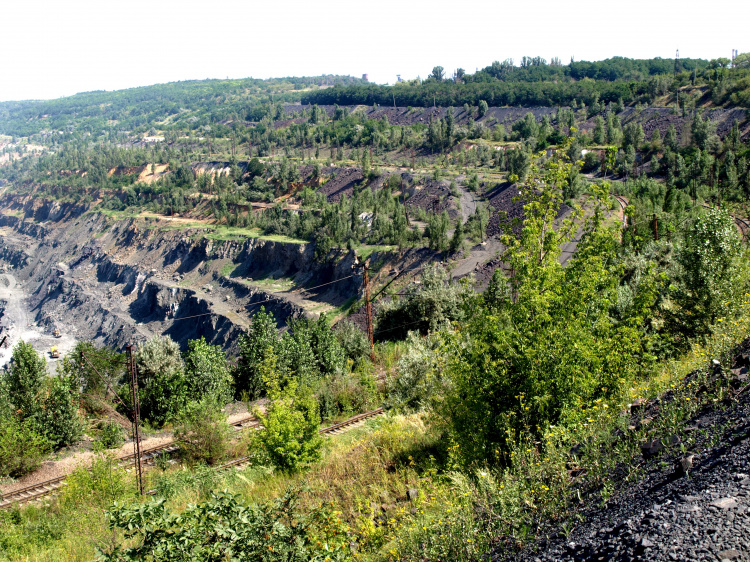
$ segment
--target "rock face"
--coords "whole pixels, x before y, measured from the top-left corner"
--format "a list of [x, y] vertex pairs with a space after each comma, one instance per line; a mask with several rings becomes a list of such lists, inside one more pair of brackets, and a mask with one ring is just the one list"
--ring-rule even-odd
[[[281, 328], [289, 316], [306, 314], [303, 301], [336, 306], [357, 295], [362, 281], [358, 275], [352, 276], [353, 254], [344, 252], [324, 262], [315, 261], [311, 245], [256, 239], [210, 239], [205, 228], [176, 229], [167, 221], [155, 218], [114, 220], [98, 213], [85, 213], [85, 207], [17, 196], [5, 196], [0, 201], [0, 269], [10, 271], [29, 296], [24, 302], [30, 320], [50, 332], [56, 328], [78, 340], [92, 340], [118, 348], [130, 343], [136, 344], [156, 334], [168, 334], [184, 346], [187, 341], [201, 336], [231, 352], [236, 349], [237, 334], [248, 326], [251, 316], [262, 307], [273, 313]], [[284, 290], [265, 288], [280, 277], [285, 280]], [[303, 293], [298, 287], [312, 287], [325, 286]]]

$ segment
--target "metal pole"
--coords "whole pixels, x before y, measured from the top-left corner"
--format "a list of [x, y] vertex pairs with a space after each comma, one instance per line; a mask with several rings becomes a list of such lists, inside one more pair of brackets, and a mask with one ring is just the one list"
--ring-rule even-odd
[[410, 223], [408, 214], [408, 210], [406, 206], [405, 199], [405, 190], [403, 180], [403, 178], [401, 178], [401, 184], [400, 186], [402, 198], [402, 203], [404, 207], [406, 222], [407, 227], [410, 227]]
[[365, 298], [366, 298], [366, 315], [368, 332], [368, 336], [370, 344], [372, 362], [375, 363], [374, 344], [373, 331], [372, 314], [369, 283], [369, 268], [366, 262], [363, 264], [364, 270]]
[[141, 460], [140, 437], [139, 427], [140, 419], [139, 397], [137, 377], [137, 368], [133, 354], [134, 346], [131, 344], [126, 347], [127, 355], [127, 366], [130, 376], [130, 380], [132, 401], [133, 429], [134, 449], [137, 481], [140, 494], [143, 495], [144, 491], [143, 486], [143, 477]]

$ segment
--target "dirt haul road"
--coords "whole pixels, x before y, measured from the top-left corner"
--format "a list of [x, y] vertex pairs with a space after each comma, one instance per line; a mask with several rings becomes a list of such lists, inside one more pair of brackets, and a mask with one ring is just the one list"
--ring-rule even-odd
[[76, 340], [61, 328], [61, 337], [57, 338], [52, 334], [37, 326], [33, 321], [33, 316], [29, 309], [28, 296], [21, 285], [16, 280], [14, 276], [8, 273], [0, 274], [0, 330], [0, 338], [7, 336], [6, 342], [0, 349], [0, 368], [5, 366], [10, 362], [13, 347], [21, 340], [31, 344], [37, 352], [42, 353], [48, 364], [48, 368], [52, 374], [59, 359], [50, 358], [50, 349], [56, 345], [61, 358], [75, 346]]

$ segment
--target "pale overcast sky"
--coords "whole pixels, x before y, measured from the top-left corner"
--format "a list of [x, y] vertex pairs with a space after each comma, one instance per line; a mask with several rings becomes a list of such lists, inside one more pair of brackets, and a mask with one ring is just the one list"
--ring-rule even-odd
[[470, 72], [511, 56], [517, 63], [523, 55], [582, 60], [599, 60], [617, 55], [635, 58], [674, 57], [677, 47], [682, 57], [730, 57], [732, 48], [750, 52], [750, 3], [746, 0], [717, 0], [707, 3], [667, 0], [633, 0], [629, 2], [579, 1], [509, 1], [443, 2], [432, 0], [383, 0], [378, 2], [271, 0], [262, 1], [126, 0], [0, 0], [0, 100], [53, 98], [90, 90], [109, 90], [188, 79], [297, 76], [327, 74], [369, 75], [371, 82], [392, 83], [400, 73], [404, 78], [425, 77], [436, 64], [444, 67], [449, 75], [458, 66]]

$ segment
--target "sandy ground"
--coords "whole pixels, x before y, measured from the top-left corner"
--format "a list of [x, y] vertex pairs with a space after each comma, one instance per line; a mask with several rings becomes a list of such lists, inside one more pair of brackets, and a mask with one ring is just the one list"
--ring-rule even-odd
[[31, 344], [35, 350], [44, 356], [47, 363], [50, 374], [54, 374], [56, 370], [56, 364], [61, 360], [51, 358], [49, 353], [52, 346], [57, 346], [61, 358], [75, 346], [76, 340], [71, 336], [62, 332], [62, 337], [56, 338], [34, 323], [32, 314], [29, 310], [27, 302], [28, 295], [12, 275], [4, 272], [0, 277], [0, 311], [3, 315], [0, 319], [0, 341], [6, 334], [8, 338], [4, 346], [0, 348], [0, 368], [6, 366], [11, 359], [13, 347], [21, 340]]

